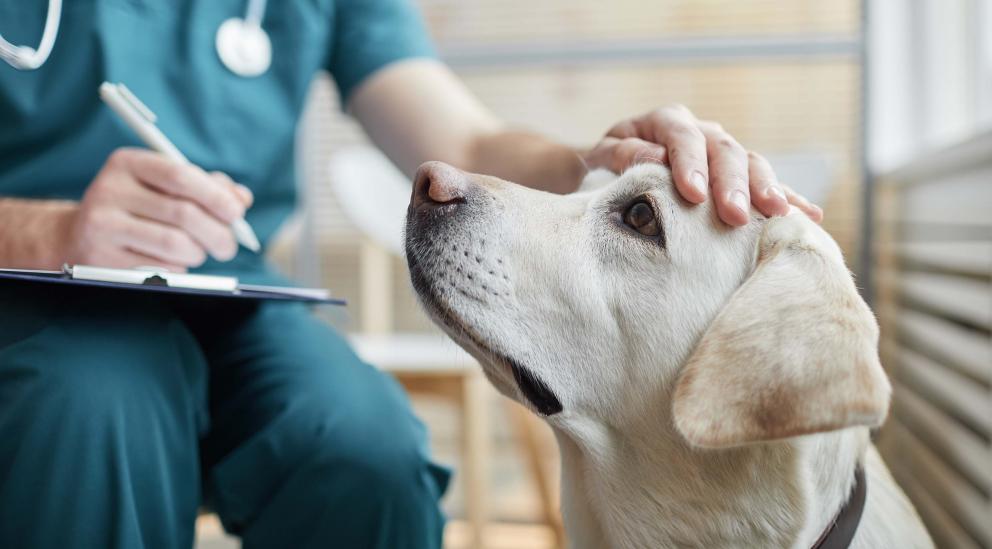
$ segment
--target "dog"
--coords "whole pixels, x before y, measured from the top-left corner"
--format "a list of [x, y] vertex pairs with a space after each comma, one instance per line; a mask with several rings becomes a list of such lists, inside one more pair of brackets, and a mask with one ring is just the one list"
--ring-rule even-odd
[[924, 526], [870, 442], [869, 429], [883, 424], [892, 391], [877, 355], [878, 327], [873, 315], [858, 293], [838, 247], [825, 231], [798, 211], [768, 220], [753, 211], [748, 225], [732, 229], [719, 221], [711, 204], [691, 205], [677, 195], [668, 170], [657, 164], [639, 164], [597, 190], [557, 196], [432, 161], [418, 170], [407, 218], [406, 251], [413, 286], [432, 319], [479, 361], [488, 379], [501, 392], [545, 419], [555, 433], [562, 459], [562, 513], [570, 548], [746, 547], [803, 548], [816, 547], [905, 548], [934, 546]]

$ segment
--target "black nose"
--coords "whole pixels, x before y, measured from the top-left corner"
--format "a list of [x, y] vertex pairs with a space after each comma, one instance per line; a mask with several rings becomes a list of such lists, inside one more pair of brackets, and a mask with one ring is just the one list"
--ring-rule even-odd
[[442, 162], [433, 161], [422, 164], [419, 168], [415, 177], [412, 199], [412, 208], [431, 207], [454, 203], [464, 203], [467, 189], [470, 183], [468, 175], [460, 170]]

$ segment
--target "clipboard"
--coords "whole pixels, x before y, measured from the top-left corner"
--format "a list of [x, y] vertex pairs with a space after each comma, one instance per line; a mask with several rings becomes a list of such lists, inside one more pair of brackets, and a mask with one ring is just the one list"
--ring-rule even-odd
[[238, 300], [263, 300], [301, 302], [313, 304], [345, 305], [347, 301], [333, 297], [327, 289], [241, 284], [236, 277], [179, 273], [152, 267], [135, 269], [117, 269], [80, 265], [64, 265], [62, 270], [44, 270], [0, 269], [0, 282], [7, 280], [68, 286], [91, 287], [179, 295], [186, 295]]

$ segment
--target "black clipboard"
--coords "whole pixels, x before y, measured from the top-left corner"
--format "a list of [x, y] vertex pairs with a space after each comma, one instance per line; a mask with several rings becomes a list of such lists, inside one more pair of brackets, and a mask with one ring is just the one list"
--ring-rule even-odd
[[[234, 277], [217, 277], [202, 275], [181, 275], [153, 269], [143, 270], [104, 269], [85, 266], [66, 266], [60, 271], [11, 269], [0, 269], [0, 283], [7, 281], [109, 289], [124, 291], [207, 297], [230, 300], [303, 302], [308, 304], [347, 305], [345, 300], [332, 297], [327, 290], [319, 289], [241, 284]], [[223, 279], [234, 280], [231, 289], [219, 289], [191, 287], [198, 279]], [[98, 273], [112, 271], [123, 273], [122, 277], [134, 281], [100, 280], [98, 276], [83, 279], [79, 276], [86, 269], [92, 269]], [[182, 276], [183, 285], [170, 284], [170, 279]]]

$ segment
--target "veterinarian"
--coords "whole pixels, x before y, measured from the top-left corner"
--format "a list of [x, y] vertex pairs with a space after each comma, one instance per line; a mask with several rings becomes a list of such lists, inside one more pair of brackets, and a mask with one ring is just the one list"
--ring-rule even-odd
[[[537, 135], [505, 128], [436, 58], [423, 23], [409, 0], [216, 1], [94, 0], [0, 0], [0, 33], [7, 45], [0, 68], [0, 266], [51, 270], [66, 262], [128, 268], [151, 264], [205, 272], [229, 272], [254, 283], [281, 281], [261, 256], [238, 248], [227, 226], [244, 213], [264, 245], [295, 207], [294, 136], [311, 80], [320, 69], [332, 73], [344, 104], [377, 144], [408, 174], [430, 158], [563, 194], [576, 188], [588, 165], [620, 170], [635, 161], [670, 161], [680, 193], [691, 203], [714, 197], [721, 217], [732, 226], [745, 223], [750, 202], [767, 214], [783, 213], [790, 200], [818, 217], [819, 211], [780, 185], [765, 160], [746, 151], [716, 124], [697, 120], [685, 107], [668, 107], [617, 123], [595, 147], [580, 152]], [[299, 306], [274, 304], [244, 309], [99, 293], [3, 286], [0, 294], [0, 547], [191, 547], [198, 508], [207, 504], [247, 547], [438, 547], [444, 522], [438, 504], [450, 474], [428, 457], [425, 431], [396, 382], [358, 359], [342, 338]], [[98, 85], [103, 81], [124, 82], [158, 114], [158, 124], [194, 165], [178, 165], [147, 149], [97, 98]], [[52, 8], [62, 15], [56, 32], [47, 31]]]

